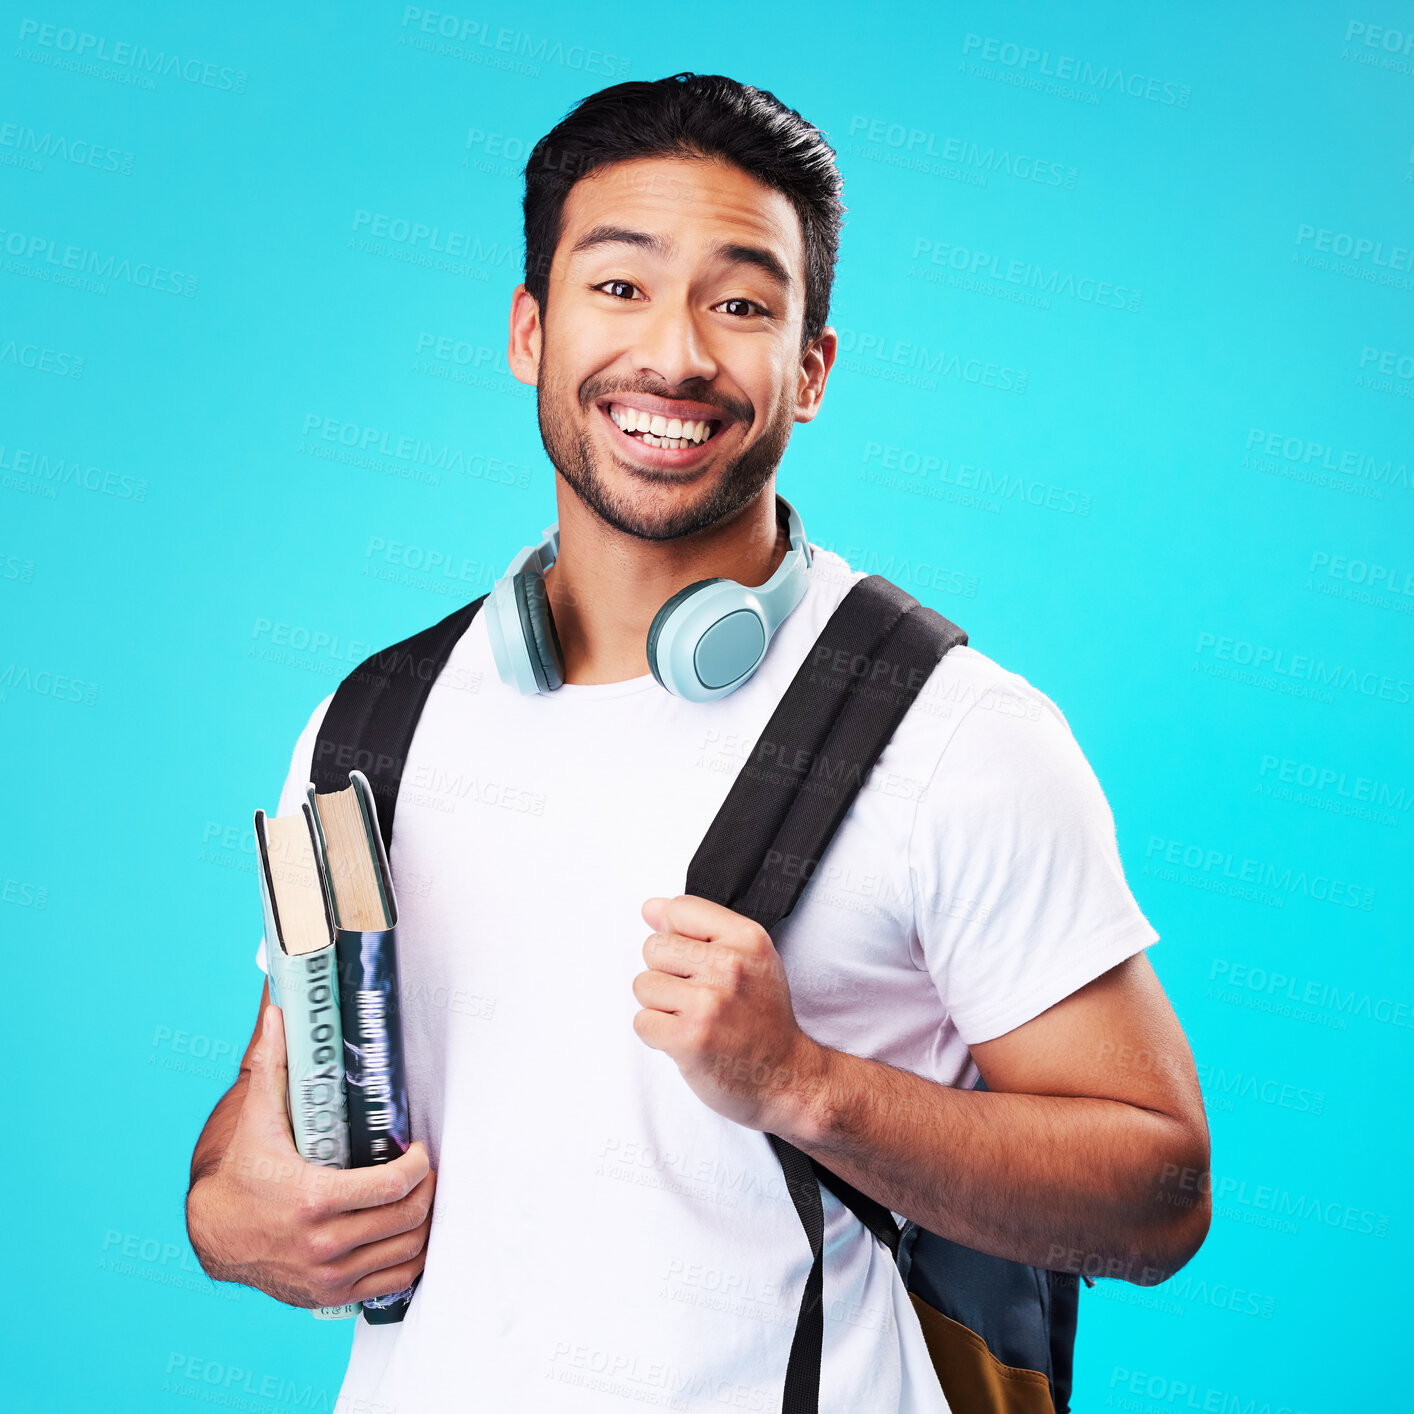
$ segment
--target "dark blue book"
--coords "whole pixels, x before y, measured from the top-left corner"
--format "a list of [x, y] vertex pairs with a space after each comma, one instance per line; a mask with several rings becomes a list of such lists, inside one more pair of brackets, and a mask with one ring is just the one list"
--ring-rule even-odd
[[[318, 826], [321, 855], [333, 910], [343, 1038], [351, 1168], [390, 1162], [408, 1149], [411, 1139], [399, 996], [396, 929], [397, 906], [371, 788], [362, 772], [351, 771], [349, 788], [325, 794], [307, 791]], [[374, 1324], [402, 1321], [416, 1283], [405, 1291], [363, 1301], [364, 1318]]]

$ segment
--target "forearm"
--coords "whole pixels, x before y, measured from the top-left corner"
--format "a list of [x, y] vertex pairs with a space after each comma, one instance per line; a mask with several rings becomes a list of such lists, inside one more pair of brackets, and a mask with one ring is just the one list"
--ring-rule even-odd
[[795, 1085], [786, 1126], [775, 1131], [865, 1193], [934, 1233], [978, 1250], [1045, 1268], [1103, 1273], [1148, 1286], [1169, 1276], [1195, 1252], [1207, 1230], [1208, 1202], [1195, 1178], [1206, 1169], [1206, 1150], [1178, 1120], [1166, 1114], [1108, 1099], [961, 1090], [810, 1042], [806, 1083]]
[[241, 1069], [237, 1079], [217, 1103], [207, 1121], [196, 1144], [190, 1168], [189, 1189], [200, 1179], [216, 1171], [230, 1143], [245, 1097], [249, 1076], [248, 1069]]

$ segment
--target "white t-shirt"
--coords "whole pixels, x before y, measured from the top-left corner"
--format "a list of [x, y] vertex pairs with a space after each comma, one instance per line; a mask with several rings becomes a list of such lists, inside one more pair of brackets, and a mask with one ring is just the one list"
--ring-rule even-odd
[[[687, 866], [743, 761], [834, 608], [862, 573], [816, 548], [806, 596], [777, 633], [762, 667], [742, 689], [708, 705], [677, 700], [649, 677], [525, 698], [499, 680], [480, 613], [431, 692], [405, 767], [392, 846], [412, 1135], [427, 1143], [439, 1180], [424, 1278], [402, 1324], [357, 1327], [338, 1409], [360, 1414], [460, 1411], [597, 1414], [641, 1405], [679, 1410], [777, 1411], [811, 1252], [765, 1136], [720, 1117], [692, 1094], [669, 1057], [637, 1039], [631, 979], [644, 968], [642, 902], [683, 892]], [[820, 1042], [958, 1086], [977, 1078], [967, 1047], [1020, 1025], [1158, 938], [1125, 885], [1108, 802], [1059, 710], [1041, 692], [970, 647], [955, 648], [934, 672], [861, 791], [792, 915], [775, 931], [801, 1027]], [[946, 1414], [918, 1324], [889, 1253], [827, 1192], [821, 1414]], [[298, 809], [325, 699], [298, 740], [279, 812]]]

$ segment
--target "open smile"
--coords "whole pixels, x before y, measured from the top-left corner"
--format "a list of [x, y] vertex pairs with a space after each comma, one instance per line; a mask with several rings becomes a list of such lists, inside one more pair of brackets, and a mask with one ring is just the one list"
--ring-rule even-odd
[[599, 411], [610, 425], [612, 437], [622, 449], [642, 464], [659, 468], [684, 468], [706, 458], [706, 449], [730, 422], [718, 409], [703, 404], [681, 403], [635, 395], [606, 400], [598, 405]]

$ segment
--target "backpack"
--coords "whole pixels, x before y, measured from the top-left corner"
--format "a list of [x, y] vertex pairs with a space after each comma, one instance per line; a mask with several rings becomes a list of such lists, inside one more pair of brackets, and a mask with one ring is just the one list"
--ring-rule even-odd
[[[867, 576], [848, 590], [767, 722], [689, 865], [684, 892], [707, 897], [757, 921], [769, 931], [791, 912], [842, 819], [911, 703], [945, 653], [968, 638], [962, 630], [881, 576]], [[1078, 1296], [1077, 1277], [977, 1252], [907, 1222], [900, 1228], [891, 1212], [779, 1137], [768, 1136], [813, 1255], [784, 1377], [782, 1414], [818, 1414], [823, 1332], [823, 1186], [831, 1191], [892, 1254], [908, 1291], [942, 1389], [955, 1414], [1068, 1414]], [[414, 731], [430, 690], [484, 600], [484, 595], [430, 628], [370, 657], [342, 681], [322, 721], [311, 763], [311, 781], [319, 792], [341, 789], [354, 767], [364, 772], [376, 797], [381, 832], [389, 854], [401, 775]]]

